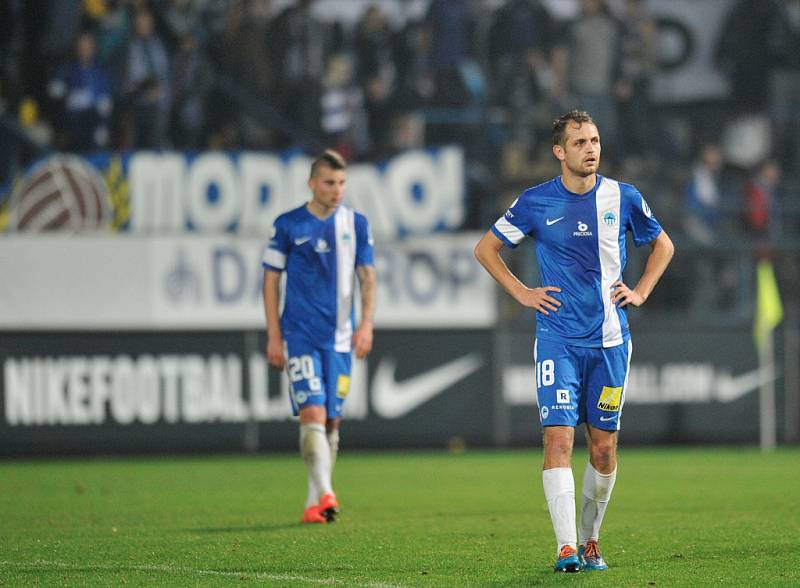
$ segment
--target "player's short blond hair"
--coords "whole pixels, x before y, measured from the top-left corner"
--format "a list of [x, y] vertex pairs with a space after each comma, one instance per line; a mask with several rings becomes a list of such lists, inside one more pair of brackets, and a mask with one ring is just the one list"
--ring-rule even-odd
[[310, 171], [310, 178], [313, 178], [316, 174], [319, 167], [328, 167], [334, 170], [344, 170], [347, 166], [345, 159], [336, 151], [332, 149], [327, 149], [315, 159], [312, 163]]

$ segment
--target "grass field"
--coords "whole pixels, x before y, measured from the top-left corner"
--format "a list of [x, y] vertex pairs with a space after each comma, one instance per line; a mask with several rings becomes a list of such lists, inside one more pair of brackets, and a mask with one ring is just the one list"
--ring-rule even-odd
[[[616, 488], [607, 513], [601, 540], [610, 571], [567, 575], [553, 573], [554, 540], [541, 488], [538, 451], [470, 451], [457, 455], [442, 453], [342, 453], [334, 478], [344, 511], [335, 525], [309, 527], [298, 525], [306, 484], [302, 462], [293, 455], [237, 457], [31, 461], [0, 461], [0, 586], [220, 585], [225, 586], [519, 586], [542, 585], [630, 586], [723, 585], [780, 586], [800, 585], [800, 449], [785, 449], [766, 457], [750, 449], [707, 448], [699, 449], [623, 449]], [[586, 453], [578, 452], [575, 461], [580, 480]]]

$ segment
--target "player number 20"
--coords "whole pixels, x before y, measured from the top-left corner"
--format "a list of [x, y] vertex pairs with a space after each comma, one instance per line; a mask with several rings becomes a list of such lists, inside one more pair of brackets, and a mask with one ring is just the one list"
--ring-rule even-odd
[[541, 362], [537, 362], [536, 367], [536, 375], [537, 387], [554, 385], [555, 379], [555, 365], [553, 359], [548, 359]]
[[313, 391], [319, 390], [321, 386], [319, 378], [315, 376], [315, 372], [313, 360], [309, 354], [297, 357], [290, 357], [288, 361], [288, 374], [291, 382], [297, 382], [304, 379], [308, 380], [309, 388]]

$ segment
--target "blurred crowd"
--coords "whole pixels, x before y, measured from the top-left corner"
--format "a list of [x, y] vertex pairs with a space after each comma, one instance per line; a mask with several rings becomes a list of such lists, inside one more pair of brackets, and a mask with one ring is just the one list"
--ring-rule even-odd
[[[384, 3], [366, 3], [355, 19], [320, 18], [319, 1], [301, 0], [7, 0], [0, 4], [0, 114], [34, 141], [54, 149], [84, 152], [107, 149], [271, 149], [337, 147], [349, 160], [379, 160], [404, 149], [454, 142], [465, 146], [470, 211], [467, 227], [485, 226], [520, 188], [558, 172], [550, 152], [550, 123], [555, 116], [574, 106], [590, 111], [602, 132], [605, 173], [636, 183], [655, 203], [664, 221], [700, 247], [742, 234], [774, 241], [797, 239], [800, 229], [800, 0], [732, 0], [715, 44], [714, 64], [733, 90], [723, 99], [676, 106], [653, 101], [652, 81], [660, 66], [658, 23], [647, 0], [430, 0], [415, 14], [400, 0], [391, 18]], [[10, 163], [6, 152], [0, 182], [7, 182]], [[570, 5], [572, 13], [552, 9]]]

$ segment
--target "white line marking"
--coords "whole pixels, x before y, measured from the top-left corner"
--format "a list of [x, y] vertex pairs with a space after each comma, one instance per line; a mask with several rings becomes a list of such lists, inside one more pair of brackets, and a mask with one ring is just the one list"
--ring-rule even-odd
[[64, 562], [40, 560], [29, 562], [0, 561], [0, 567], [39, 570], [47, 569], [70, 570], [79, 572], [92, 571], [109, 571], [162, 572], [172, 574], [189, 574], [226, 577], [240, 577], [244, 576], [258, 580], [273, 581], [285, 581], [324, 585], [338, 585], [357, 586], [363, 588], [404, 588], [400, 585], [373, 582], [361, 583], [356, 583], [349, 580], [338, 580], [334, 578], [319, 579], [293, 574], [275, 574], [247, 570], [233, 571], [209, 570], [178, 566], [123, 564], [116, 565], [108, 564], [75, 564]]

